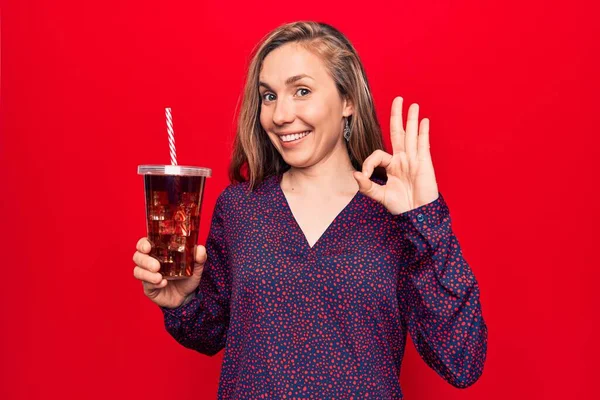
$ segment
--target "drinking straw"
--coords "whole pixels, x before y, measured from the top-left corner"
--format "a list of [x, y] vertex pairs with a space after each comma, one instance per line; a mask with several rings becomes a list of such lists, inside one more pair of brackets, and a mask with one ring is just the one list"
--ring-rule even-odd
[[173, 174], [172, 179], [168, 181], [173, 184], [172, 190], [168, 190], [169, 196], [169, 202], [172, 204], [178, 204], [181, 200], [182, 193], [181, 186], [181, 178], [179, 175], [179, 168], [177, 165], [176, 151], [174, 133], [173, 125], [172, 121], [171, 108], [167, 107], [165, 110], [167, 129], [169, 143], [171, 166], [166, 166], [165, 170]]
[[165, 108], [167, 130], [168, 134], [170, 153], [171, 165], [177, 166], [176, 151], [174, 133], [171, 112], [171, 107]]

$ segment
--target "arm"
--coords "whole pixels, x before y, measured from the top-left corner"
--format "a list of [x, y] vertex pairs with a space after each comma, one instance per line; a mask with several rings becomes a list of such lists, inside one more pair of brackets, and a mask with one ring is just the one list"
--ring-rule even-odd
[[223, 194], [220, 195], [216, 203], [206, 244], [207, 258], [199, 285], [195, 292], [188, 296], [182, 305], [174, 309], [160, 307], [163, 312], [166, 329], [175, 340], [184, 346], [210, 356], [214, 355], [225, 347], [229, 322], [229, 303], [231, 288], [230, 268], [225, 240]]
[[399, 303], [404, 315], [404, 319], [416, 349], [425, 362], [449, 383], [458, 388], [465, 388], [476, 382], [482, 373], [487, 351], [487, 327], [482, 316], [479, 287], [475, 277], [463, 256], [458, 241], [451, 228], [451, 220], [448, 207], [440, 193], [436, 200], [395, 217], [402, 234], [403, 253], [406, 257], [406, 266], [400, 271], [399, 282]]

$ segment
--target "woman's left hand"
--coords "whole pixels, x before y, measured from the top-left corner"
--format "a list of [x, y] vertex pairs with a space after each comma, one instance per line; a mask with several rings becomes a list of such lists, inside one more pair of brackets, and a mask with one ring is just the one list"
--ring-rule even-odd
[[[396, 97], [393, 102], [390, 121], [390, 132], [393, 154], [391, 155], [381, 150], [375, 150], [363, 163], [362, 172], [354, 171], [354, 176], [358, 183], [360, 192], [382, 204], [394, 215], [406, 212], [436, 200], [439, 195], [430, 153], [429, 134], [429, 119], [424, 118], [419, 125], [418, 116], [419, 105], [414, 103], [409, 107], [406, 128], [406, 132], [403, 128], [402, 113], [402, 97]], [[385, 167], [387, 175], [387, 183], [382, 186], [369, 179], [374, 169], [379, 166]]]

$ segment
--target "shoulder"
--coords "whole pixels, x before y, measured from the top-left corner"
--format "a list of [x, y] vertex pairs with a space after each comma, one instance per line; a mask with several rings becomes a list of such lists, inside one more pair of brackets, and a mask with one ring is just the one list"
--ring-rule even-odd
[[231, 183], [223, 189], [217, 199], [217, 204], [221, 206], [234, 206], [251, 202], [260, 201], [273, 194], [273, 191], [277, 182], [276, 176], [269, 176], [263, 180], [260, 184], [255, 185], [254, 189], [250, 190], [249, 182], [239, 182]]

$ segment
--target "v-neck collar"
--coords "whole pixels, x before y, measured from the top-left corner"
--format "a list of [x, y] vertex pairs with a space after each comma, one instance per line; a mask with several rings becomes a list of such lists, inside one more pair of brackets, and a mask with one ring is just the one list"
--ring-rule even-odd
[[276, 194], [279, 196], [285, 209], [285, 213], [291, 224], [296, 231], [302, 238], [303, 245], [308, 252], [313, 252], [322, 245], [322, 242], [326, 240], [329, 233], [332, 229], [339, 221], [357, 201], [362, 194], [358, 190], [355, 194], [342, 210], [338, 213], [317, 240], [312, 247], [311, 247], [305, 234], [298, 222], [292, 211], [287, 198], [281, 187], [282, 174], [274, 175], [274, 182]]

